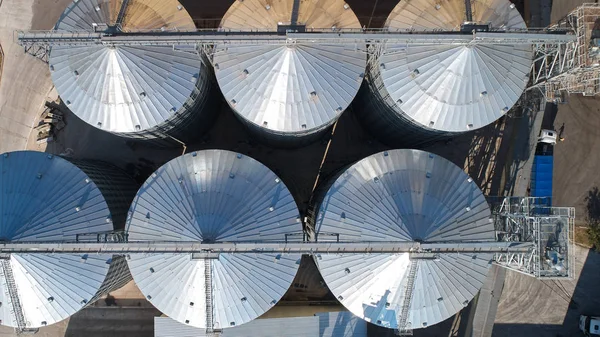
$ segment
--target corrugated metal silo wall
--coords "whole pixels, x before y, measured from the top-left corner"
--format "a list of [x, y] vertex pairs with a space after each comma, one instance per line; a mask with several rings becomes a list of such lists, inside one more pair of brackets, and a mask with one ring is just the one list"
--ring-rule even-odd
[[[95, 184], [101, 192], [108, 206], [111, 213], [113, 224], [115, 230], [123, 230], [130, 205], [138, 190], [138, 184], [124, 172], [118, 168], [105, 162], [79, 159], [65, 158], [82, 170]], [[132, 278], [124, 256], [120, 256], [114, 255], [105, 280], [96, 294], [88, 303], [91, 304], [97, 300], [102, 296], [110, 292], [120, 288], [129, 282]]]
[[309, 240], [313, 241], [317, 240], [315, 227], [317, 218], [320, 211], [320, 206], [329, 190], [339, 177], [358, 161], [356, 161], [336, 170], [336, 171], [325, 177], [320, 181], [313, 193], [308, 206], [305, 228]]
[[90, 305], [99, 299], [104, 295], [109, 294], [109, 293], [122, 287], [132, 280], [132, 277], [129, 270], [126, 260], [125, 256], [120, 256], [114, 255], [111, 262], [108, 272], [104, 281], [97, 292], [92, 299], [88, 302]]
[[138, 133], [115, 134], [129, 138], [148, 140], [154, 145], [159, 146], [165, 146], [180, 145], [175, 141], [171, 137], [184, 142], [189, 142], [195, 140], [200, 136], [208, 131], [216, 118], [220, 101], [217, 97], [217, 92], [213, 69], [203, 52], [198, 54], [201, 61], [201, 66], [194, 90], [188, 99], [180, 109], [169, 119], [155, 127]]
[[368, 61], [368, 74], [362, 88], [356, 103], [358, 116], [363, 120], [364, 125], [374, 136], [390, 146], [415, 147], [423, 147], [437, 141], [449, 138], [455, 135], [454, 133], [444, 132], [431, 129], [417, 123], [407, 116], [402, 113], [397, 113], [400, 109], [392, 99], [384, 84], [379, 68], [379, 60], [374, 57]]
[[331, 127], [337, 119], [321, 127], [302, 133], [283, 133], [267, 129], [250, 122], [242, 117], [233, 108], [234, 114], [241, 123], [245, 125], [254, 139], [267, 145], [278, 148], [294, 148], [306, 146], [323, 138], [331, 131]]
[[75, 165], [91, 178], [101, 192], [105, 199], [111, 213], [113, 225], [115, 230], [123, 230], [125, 227], [125, 222], [129, 208], [138, 189], [138, 184], [129, 176], [125, 172], [113, 165], [100, 161], [68, 158], [64, 158]]

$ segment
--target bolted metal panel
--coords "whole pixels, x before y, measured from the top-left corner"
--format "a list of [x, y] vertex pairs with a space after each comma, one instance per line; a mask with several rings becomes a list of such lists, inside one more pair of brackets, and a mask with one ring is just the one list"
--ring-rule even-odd
[[[494, 242], [495, 234], [489, 207], [480, 189], [459, 167], [441, 157], [420, 150], [390, 150], [373, 155], [358, 162], [339, 175], [320, 202], [315, 223], [315, 237], [319, 242], [334, 241], [418, 241], [438, 243]], [[492, 260], [492, 254], [468, 252], [457, 254], [440, 254], [382, 253], [349, 255], [343, 254], [318, 254], [316, 260], [325, 281], [339, 301], [356, 315], [378, 325], [391, 328], [414, 329], [438, 323], [456, 313], [472, 299], [482, 285]], [[416, 265], [411, 276], [411, 261]]]
[[[107, 180], [96, 183], [97, 173], [89, 175], [72, 163], [60, 157], [33, 151], [9, 152], [0, 156], [0, 237], [6, 242], [76, 241], [81, 234], [94, 237], [96, 233], [106, 233], [114, 230], [112, 213], [104, 193], [112, 199], [110, 189], [118, 189], [113, 183], [124, 182], [123, 174], [116, 174], [109, 180], [110, 170], [105, 173]], [[53, 324], [70, 316], [93, 301], [96, 296], [113, 289], [110, 285], [117, 285], [114, 280], [127, 279], [128, 271], [121, 268], [109, 273], [113, 260], [111, 254], [42, 254], [16, 253], [3, 256], [9, 262], [2, 269], [0, 288], [0, 316], [1, 324], [18, 328], [19, 330]], [[14, 302], [20, 303], [20, 310], [14, 310]], [[90, 170], [95, 166], [89, 161], [86, 168]], [[10, 288], [11, 282], [17, 286]], [[131, 199], [122, 201], [128, 204]], [[17, 314], [23, 318], [17, 320]], [[97, 166], [98, 171], [103, 166]]]
[[[332, 125], [353, 100], [363, 80], [366, 64], [365, 44], [351, 45], [296, 43], [285, 45], [230, 45], [216, 45], [213, 62], [218, 83], [227, 101], [239, 117], [253, 131], [272, 143], [296, 143], [315, 138]], [[333, 32], [342, 28], [361, 28], [358, 18], [343, 0], [296, 1], [292, 0], [268, 1], [264, 0], [235, 1], [220, 23], [221, 29], [277, 31], [278, 26], [293, 30], [320, 28], [329, 29]]]
[[126, 285], [132, 278], [126, 259], [123, 255], [114, 255], [111, 260], [109, 269], [103, 283], [102, 284], [92, 299], [87, 304], [92, 304], [103, 296]]
[[110, 210], [113, 224], [113, 230], [124, 230], [128, 210], [131, 203], [136, 194], [139, 185], [128, 175], [125, 172], [111, 164], [95, 160], [64, 158], [74, 164], [88, 176], [102, 193], [102, 195]]
[[[170, 161], [153, 174], [141, 188], [131, 207], [127, 229], [130, 242], [141, 241], [205, 242], [284, 241], [287, 233], [297, 233], [302, 229], [296, 204], [285, 184], [268, 168], [250, 157], [223, 150], [207, 150], [187, 154]], [[175, 320], [210, 331], [239, 325], [255, 319], [275, 305], [287, 290], [293, 279], [299, 266], [301, 254], [273, 253], [260, 254], [246, 253], [192, 254], [188, 253], [130, 254], [128, 262], [134, 279], [139, 288], [158, 309]]]
[[[153, 138], [184, 137], [191, 132], [189, 128], [205, 126], [210, 120], [208, 113], [197, 111], [205, 105], [211, 86], [211, 69], [206, 66], [205, 61], [198, 53], [178, 50], [170, 46], [123, 46], [113, 47], [98, 45], [94, 46], [54, 46], [50, 53], [49, 63], [53, 81], [63, 101], [76, 115], [89, 124], [106, 131], [133, 138]], [[176, 0], [161, 1], [157, 0], [129, 0], [127, 4], [121, 29], [128, 32], [151, 29], [168, 31], [196, 29], [192, 19]], [[109, 29], [120, 29], [110, 26], [121, 9], [122, 1], [110, 0], [80, 0], [71, 4], [65, 11], [54, 28], [59, 31], [104, 30], [108, 28], [93, 25], [109, 24]]]
[[[445, 137], [478, 129], [492, 123], [504, 115], [517, 101], [527, 85], [533, 55], [531, 45], [516, 45], [388, 44], [369, 59], [369, 78], [368, 85], [372, 95], [366, 108], [362, 111], [370, 127], [385, 141], [414, 146]], [[413, 29], [417, 31], [459, 31], [466, 20], [465, 1], [439, 2], [432, 0], [415, 0], [410, 2], [402, 1], [394, 8], [384, 27], [391, 31], [404, 31]], [[486, 25], [496, 30], [527, 28], [517, 9], [507, 0], [473, 0], [471, 5], [474, 22]]]

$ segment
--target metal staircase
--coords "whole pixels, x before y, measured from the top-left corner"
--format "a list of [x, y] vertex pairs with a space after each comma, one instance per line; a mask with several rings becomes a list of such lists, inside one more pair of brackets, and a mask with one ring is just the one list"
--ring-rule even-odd
[[418, 267], [417, 259], [410, 262], [408, 277], [407, 278], [407, 284], [405, 290], [403, 305], [400, 314], [398, 318], [398, 335], [404, 336], [408, 335], [412, 335], [412, 329], [406, 327], [407, 325], [408, 315], [412, 300], [414, 285], [415, 280]]
[[129, 0], [123, 0], [122, 4], [121, 5], [120, 10], [117, 17], [116, 22], [117, 25], [121, 25], [123, 22], [128, 4], [129, 2]]
[[465, 1], [466, 21], [468, 22], [472, 22], [473, 20], [473, 14], [471, 0], [465, 0], [464, 3]]
[[17, 327], [16, 329], [17, 333], [34, 332], [39, 329], [27, 329], [27, 326], [22, 307], [20, 301], [17, 288], [12, 270], [12, 267], [10, 261], [10, 256], [8, 257], [4, 257], [1, 259], [1, 263], [5, 279], [9, 297], [12, 305], [13, 313], [15, 317], [17, 323]]
[[211, 259], [205, 257], [204, 261], [205, 267], [204, 271], [205, 275], [205, 291], [206, 301], [205, 299], [206, 307], [206, 336], [219, 336], [215, 333], [213, 325], [213, 309], [212, 300], [213, 296], [212, 287], [212, 268]]

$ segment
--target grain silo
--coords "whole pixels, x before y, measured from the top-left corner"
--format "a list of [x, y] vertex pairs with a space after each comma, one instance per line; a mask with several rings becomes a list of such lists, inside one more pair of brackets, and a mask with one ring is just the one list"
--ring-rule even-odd
[[[279, 146], [301, 145], [317, 139], [333, 124], [352, 101], [361, 85], [366, 67], [365, 46], [351, 46], [324, 44], [303, 44], [299, 43], [283, 45], [216, 45], [213, 61], [216, 77], [225, 98], [240, 119], [260, 139]], [[219, 27], [223, 30], [294, 31], [301, 32], [315, 30], [334, 31], [361, 28], [358, 18], [343, 0], [319, 0], [309, 1], [287, 0], [247, 0], [234, 2], [223, 18]]]
[[[117, 229], [123, 229], [127, 208], [135, 192], [135, 187], [129, 178], [117, 169], [101, 163], [80, 161], [74, 164], [60, 157], [38, 152], [25, 151], [5, 153], [0, 156], [0, 234], [2, 242], [70, 241], [94, 242]], [[55, 254], [33, 253], [3, 253], [0, 259], [0, 324], [14, 327], [20, 330], [53, 324], [69, 317], [104, 294], [123, 285], [131, 279], [124, 259], [108, 254]]]
[[[483, 194], [474, 182], [456, 165], [433, 154], [416, 150], [392, 150], [370, 156], [353, 165], [339, 176], [322, 199], [315, 224], [315, 236], [318, 241], [380, 241], [453, 242], [494, 241], [495, 236], [489, 207]], [[491, 264], [492, 254], [455, 253], [434, 255], [405, 253], [388, 254], [374, 253], [352, 255], [320, 254], [316, 256], [316, 261], [325, 281], [333, 293], [348, 310], [374, 324], [390, 328], [412, 329], [421, 328], [441, 322], [465, 307], [480, 289]]]
[[[126, 137], [148, 139], [170, 139], [169, 136], [185, 140], [205, 130], [212, 121], [213, 114], [206, 109], [211, 85], [211, 69], [197, 53], [179, 50], [171, 46], [118, 46], [90, 45], [84, 46], [55, 46], [51, 49], [49, 62], [52, 79], [62, 100], [75, 115], [94, 127]], [[69, 5], [55, 26], [58, 31], [94, 31], [115, 32], [119, 30], [127, 32], [154, 30], [169, 32], [183, 30], [195, 30], [194, 22], [177, 0], [78, 0]]]
[[[381, 56], [370, 58], [368, 85], [372, 97], [364, 98], [369, 102], [360, 111], [372, 132], [385, 141], [393, 145], [415, 146], [443, 138], [478, 129], [492, 123], [506, 114], [517, 101], [527, 85], [533, 55], [531, 45], [517, 45], [481, 44], [455, 45], [436, 42], [424, 45], [390, 44], [381, 50]], [[527, 27], [518, 11], [509, 0], [470, 0], [472, 20], [468, 24], [466, 1], [411, 0], [399, 2], [387, 19], [385, 29], [392, 31], [462, 31], [466, 33], [474, 29], [487, 30], [523, 29]]]
[[[205, 150], [178, 157], [159, 168], [142, 186], [130, 209], [128, 224], [129, 241], [156, 241], [222, 243], [233, 243], [241, 241], [285, 241], [288, 234], [301, 234], [302, 228], [297, 207], [292, 196], [283, 182], [268, 168], [250, 157], [223, 150]], [[301, 254], [258, 253], [224, 253], [209, 255], [177, 253], [131, 254], [127, 259], [135, 282], [150, 302], [165, 314], [177, 321], [210, 331], [241, 325], [258, 317], [275, 305], [286, 292], [294, 278], [300, 262]]]

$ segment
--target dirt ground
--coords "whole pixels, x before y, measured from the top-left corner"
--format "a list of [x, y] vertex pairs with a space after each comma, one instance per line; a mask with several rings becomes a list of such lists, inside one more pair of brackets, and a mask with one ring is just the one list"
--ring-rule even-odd
[[530, 336], [553, 337], [560, 336], [567, 337], [584, 336], [578, 329], [579, 314], [597, 314], [600, 307], [600, 299], [596, 290], [600, 281], [600, 254], [581, 247], [576, 247], [575, 252], [576, 259], [575, 263], [576, 277], [572, 280], [547, 280], [543, 281], [516, 272], [508, 272], [500, 301], [492, 336], [505, 337], [526, 337]]

